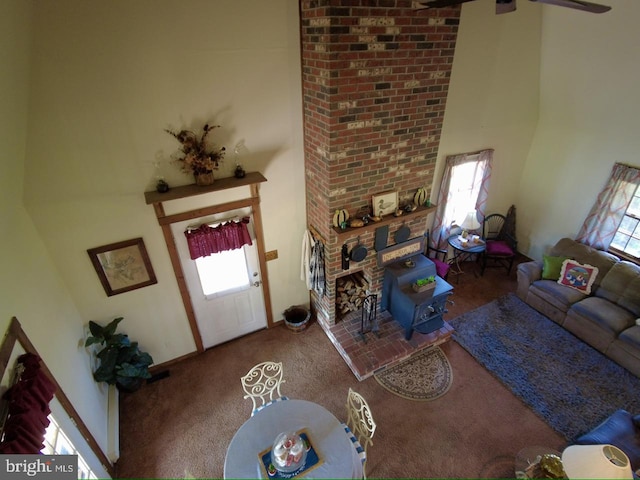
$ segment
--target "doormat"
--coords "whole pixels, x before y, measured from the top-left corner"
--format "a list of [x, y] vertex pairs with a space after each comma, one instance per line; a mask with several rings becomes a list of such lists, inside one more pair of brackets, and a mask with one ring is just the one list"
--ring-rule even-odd
[[439, 347], [435, 346], [418, 352], [399, 364], [388, 368], [374, 375], [377, 382], [390, 392], [405, 399], [420, 401], [432, 401], [447, 393], [453, 383], [453, 375], [450, 363], [444, 353]]

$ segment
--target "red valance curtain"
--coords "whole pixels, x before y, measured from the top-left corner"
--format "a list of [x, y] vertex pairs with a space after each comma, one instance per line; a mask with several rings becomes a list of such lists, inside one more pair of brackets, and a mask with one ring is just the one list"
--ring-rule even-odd
[[8, 416], [4, 428], [2, 440], [0, 444], [0, 454], [38, 454], [44, 447], [43, 443], [46, 430], [49, 424], [48, 416], [50, 412], [49, 403], [53, 398], [56, 388], [41, 369], [40, 364], [40, 358], [36, 355], [28, 353], [18, 357], [18, 362], [23, 365], [24, 369], [18, 381], [6, 391], [3, 397], [8, 403]]
[[241, 248], [244, 245], [252, 245], [251, 238], [247, 226], [250, 220], [249, 217], [244, 217], [240, 222], [229, 222], [213, 227], [204, 224], [194, 230], [188, 230], [184, 232], [188, 245], [191, 259], [194, 260], [201, 257], [205, 257], [214, 253]]

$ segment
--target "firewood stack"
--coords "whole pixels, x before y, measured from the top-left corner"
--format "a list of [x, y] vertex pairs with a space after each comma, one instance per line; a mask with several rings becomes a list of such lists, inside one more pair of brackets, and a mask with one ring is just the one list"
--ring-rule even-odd
[[365, 298], [369, 293], [369, 285], [362, 272], [357, 272], [350, 275], [338, 278], [336, 281], [336, 288], [337, 292], [336, 299], [336, 311], [342, 316], [360, 309]]

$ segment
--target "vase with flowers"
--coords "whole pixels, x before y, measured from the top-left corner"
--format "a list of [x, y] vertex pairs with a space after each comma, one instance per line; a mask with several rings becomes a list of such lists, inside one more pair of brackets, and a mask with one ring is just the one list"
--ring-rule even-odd
[[192, 131], [184, 129], [179, 131], [167, 129], [164, 130], [178, 140], [182, 148], [175, 159], [180, 165], [182, 171], [193, 174], [197, 185], [211, 185], [214, 181], [213, 171], [218, 169], [219, 165], [223, 158], [225, 153], [225, 147], [215, 147], [210, 145], [207, 138], [210, 132], [221, 126], [205, 124], [201, 134], [197, 134]]

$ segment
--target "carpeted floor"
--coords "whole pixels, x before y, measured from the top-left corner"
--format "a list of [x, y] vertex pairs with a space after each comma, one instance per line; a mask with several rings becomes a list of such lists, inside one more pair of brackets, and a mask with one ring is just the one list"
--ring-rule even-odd
[[[226, 448], [237, 429], [250, 417], [250, 401], [244, 400], [239, 378], [254, 365], [264, 360], [283, 361], [286, 382], [281, 392], [289, 397], [311, 400], [325, 407], [341, 420], [346, 420], [346, 395], [350, 387], [363, 395], [369, 403], [378, 426], [366, 465], [369, 478], [513, 478], [515, 456], [524, 447], [538, 444], [562, 451], [565, 441], [453, 340], [441, 346], [452, 368], [454, 381], [447, 394], [431, 402], [417, 402], [401, 398], [387, 391], [373, 377], [359, 383], [319, 326], [315, 323], [306, 331], [296, 336], [281, 326], [261, 331], [222, 345], [172, 366], [169, 377], [145, 386], [134, 394], [121, 395], [121, 456], [117, 468], [119, 478], [222, 478]], [[489, 269], [483, 277], [474, 277], [477, 265], [472, 264], [469, 273], [455, 282], [454, 304], [447, 319], [486, 303], [515, 289], [515, 268], [510, 277], [503, 270]]]
[[634, 412], [640, 411], [640, 380], [629, 372], [555, 323], [528, 306], [512, 293], [475, 310], [462, 315], [450, 322], [455, 330], [453, 337], [484, 366], [556, 430], [569, 441], [591, 429], [619, 408]]

